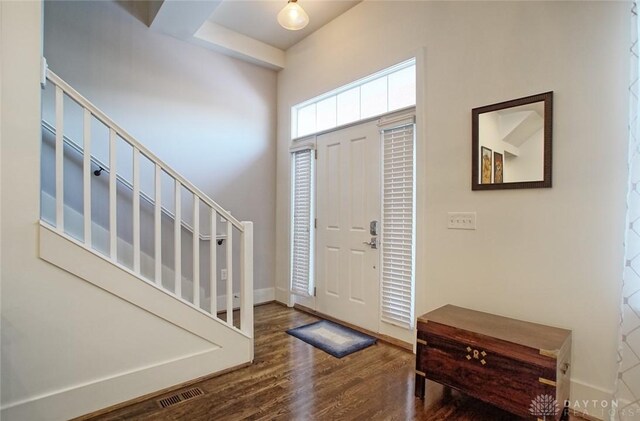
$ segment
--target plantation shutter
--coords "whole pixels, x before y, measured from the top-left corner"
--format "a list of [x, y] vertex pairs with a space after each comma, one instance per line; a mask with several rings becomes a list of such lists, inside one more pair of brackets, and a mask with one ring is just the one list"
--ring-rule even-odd
[[382, 206], [382, 277], [381, 300], [381, 317], [384, 321], [407, 328], [413, 327], [414, 322], [413, 307], [414, 297], [415, 247], [414, 243], [415, 233], [415, 185], [414, 124], [410, 123], [383, 130], [383, 183]]
[[292, 184], [293, 188], [292, 195], [291, 264], [291, 292], [298, 295], [310, 296], [311, 292], [313, 268], [312, 259], [312, 251], [313, 232], [312, 228], [313, 202], [313, 151], [309, 149], [293, 152], [292, 173]]

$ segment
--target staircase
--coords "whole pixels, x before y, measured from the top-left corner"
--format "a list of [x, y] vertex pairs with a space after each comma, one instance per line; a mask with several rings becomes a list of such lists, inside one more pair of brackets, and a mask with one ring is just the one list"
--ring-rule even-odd
[[[44, 116], [42, 123], [40, 253], [41, 258], [147, 312], [187, 331], [210, 344], [204, 359], [199, 360], [197, 370], [186, 369], [192, 378], [248, 363], [253, 360], [253, 227], [251, 222], [241, 222], [156, 156], [54, 73], [46, 70], [47, 90], [51, 95], [50, 122]], [[43, 95], [43, 116], [47, 106]], [[162, 383], [155, 390], [168, 387]]]

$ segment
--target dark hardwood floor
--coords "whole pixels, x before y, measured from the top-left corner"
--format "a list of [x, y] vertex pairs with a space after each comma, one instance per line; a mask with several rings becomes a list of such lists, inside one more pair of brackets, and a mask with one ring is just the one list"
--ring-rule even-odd
[[451, 399], [443, 399], [442, 386], [427, 381], [426, 399], [422, 401], [414, 397], [414, 354], [382, 342], [339, 360], [285, 333], [285, 330], [315, 321], [316, 317], [275, 304], [268, 304], [255, 308], [255, 359], [253, 365], [189, 386], [201, 388], [205, 394], [162, 410], [156, 402], [165, 395], [130, 405], [90, 419], [95, 420], [184, 420], [195, 421], [218, 420], [406, 420], [515, 421], [519, 418], [476, 400], [453, 392]]

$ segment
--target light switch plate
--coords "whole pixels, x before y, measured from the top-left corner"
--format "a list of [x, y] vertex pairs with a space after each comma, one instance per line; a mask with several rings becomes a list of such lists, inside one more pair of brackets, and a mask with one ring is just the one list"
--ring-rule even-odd
[[227, 269], [221, 269], [221, 280], [227, 280], [228, 274]]
[[448, 212], [448, 229], [476, 230], [476, 212]]

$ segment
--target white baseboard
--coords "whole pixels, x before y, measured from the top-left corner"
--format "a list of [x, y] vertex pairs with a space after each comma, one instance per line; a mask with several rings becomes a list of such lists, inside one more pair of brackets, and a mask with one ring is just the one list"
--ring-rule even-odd
[[215, 348], [194, 354], [180, 357], [170, 361], [161, 362], [148, 367], [142, 367], [112, 376], [77, 385], [8, 405], [3, 408], [0, 414], [3, 421], [42, 420], [63, 420], [73, 418], [194, 379], [245, 363], [249, 358], [249, 346], [244, 349]]
[[272, 288], [266, 288], [254, 290], [254, 304], [260, 304], [276, 300], [275, 299], [275, 288], [271, 287]]
[[288, 289], [280, 287], [277, 287], [275, 295], [275, 300], [286, 305], [290, 307], [293, 305], [291, 301], [291, 295]]
[[[62, 384], [51, 389], [25, 395], [20, 399], [8, 402], [0, 408], [0, 417], [3, 421], [24, 420], [64, 420], [95, 411], [194, 379], [252, 361], [253, 340], [248, 336], [203, 312], [187, 305], [180, 299], [156, 286], [140, 280], [134, 275], [64, 237], [41, 225], [39, 233], [40, 258], [136, 307], [147, 313], [144, 319], [153, 328], [157, 320], [158, 326], [172, 325], [208, 343], [204, 348], [185, 352], [168, 353], [161, 359], [153, 361], [147, 365], [138, 363], [129, 366], [123, 365], [122, 371], [114, 370], [105, 375], [92, 377], [88, 374], [68, 384]], [[261, 297], [268, 296], [269, 292], [261, 292]], [[148, 318], [149, 314], [156, 318]]]
[[[254, 305], [256, 305], [267, 302], [274, 301], [275, 299], [275, 289], [273, 288], [254, 289]], [[226, 311], [227, 305], [227, 295], [217, 295], [217, 311]], [[240, 305], [240, 300], [238, 296], [234, 296], [233, 301], [233, 308], [238, 308]]]
[[583, 414], [592, 419], [606, 420], [610, 420], [610, 412], [614, 398], [614, 392], [581, 381], [576, 379], [571, 379], [570, 403], [570, 407], [578, 413]]

